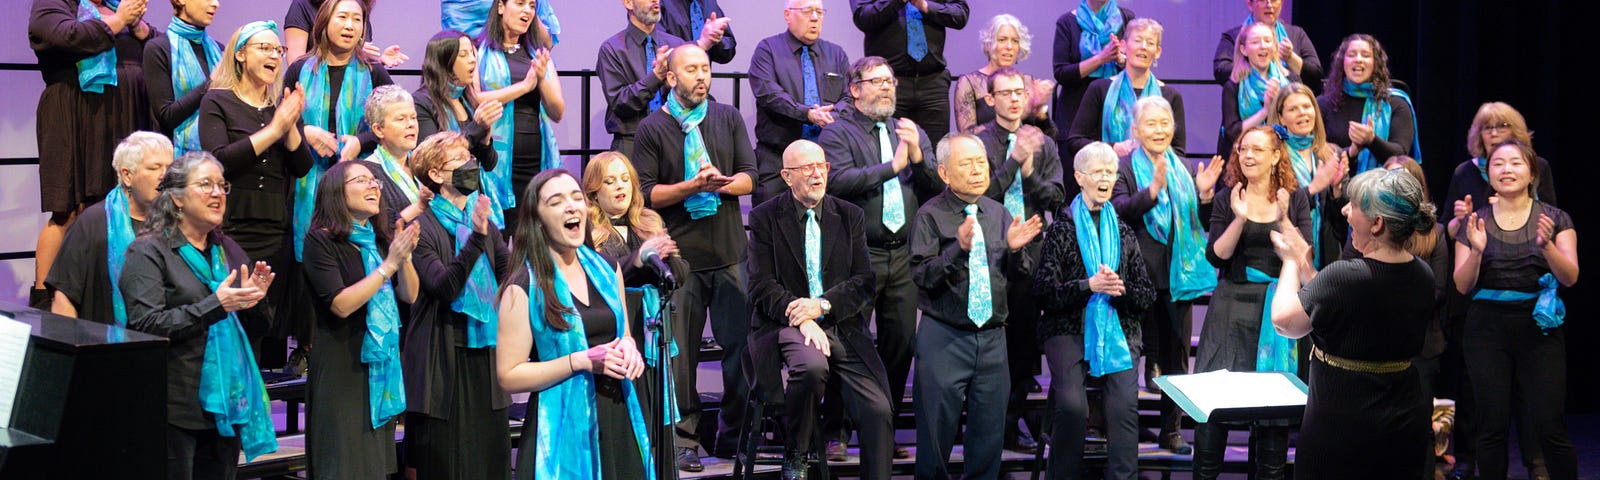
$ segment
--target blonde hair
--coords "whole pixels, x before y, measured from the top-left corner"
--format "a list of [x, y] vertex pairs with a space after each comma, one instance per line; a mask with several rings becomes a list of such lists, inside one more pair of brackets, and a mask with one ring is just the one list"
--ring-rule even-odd
[[1512, 138], [1526, 145], [1532, 145], [1531, 133], [1528, 129], [1524, 117], [1514, 108], [1503, 102], [1486, 102], [1480, 106], [1474, 117], [1467, 136], [1467, 146], [1469, 154], [1474, 157], [1487, 159], [1490, 154], [1489, 148], [1494, 145], [1484, 145], [1481, 134], [1483, 129], [1491, 123], [1502, 122], [1509, 124]]
[[[1251, 23], [1241, 28], [1236, 38], [1233, 56], [1233, 70], [1230, 76], [1231, 80], [1236, 83], [1242, 82], [1253, 67], [1243, 53], [1243, 49], [1246, 45], [1251, 32], [1258, 27], [1268, 30], [1268, 37], [1272, 39], [1275, 45], [1279, 40], [1273, 27], [1260, 23]], [[1270, 62], [1281, 64], [1281, 58], [1277, 55], [1273, 55]]]
[[[237, 94], [244, 73], [242, 62], [237, 59], [240, 52], [236, 47], [244, 45], [239, 37], [243, 30], [251, 24], [247, 24], [235, 30], [223, 46], [224, 50], [219, 62], [212, 71], [210, 79], [210, 89], [230, 90]], [[280, 64], [273, 83], [269, 86], [265, 96], [269, 106], [277, 106], [283, 87], [283, 71], [287, 67], [288, 59], [280, 57]], [[256, 33], [272, 33], [277, 38], [277, 31], [269, 29]]]
[[1313, 141], [1310, 149], [1314, 157], [1322, 158], [1328, 155], [1328, 146], [1322, 112], [1316, 96], [1307, 85], [1297, 82], [1292, 82], [1278, 90], [1277, 94], [1274, 98], [1268, 99], [1268, 115], [1266, 125], [1280, 125], [1282, 120], [1282, 109], [1289, 98], [1295, 95], [1305, 96], [1310, 102], [1315, 113], [1315, 119], [1312, 132]]
[[582, 179], [582, 188], [589, 200], [589, 212], [591, 228], [591, 245], [598, 246], [607, 243], [616, 232], [614, 228], [600, 228], [612, 225], [608, 216], [601, 208], [598, 199], [598, 194], [604, 185], [605, 169], [613, 162], [621, 162], [632, 179], [631, 201], [623, 215], [633, 232], [641, 238], [652, 238], [665, 232], [664, 222], [657, 212], [643, 207], [642, 192], [638, 182], [638, 175], [630, 160], [620, 152], [610, 151], [602, 153], [591, 159], [585, 168]]
[[446, 153], [453, 148], [469, 149], [470, 145], [469, 141], [465, 135], [451, 130], [443, 130], [427, 137], [412, 151], [408, 167], [415, 178], [427, 188], [437, 193], [443, 187], [428, 175], [431, 170], [440, 169], [450, 161]]

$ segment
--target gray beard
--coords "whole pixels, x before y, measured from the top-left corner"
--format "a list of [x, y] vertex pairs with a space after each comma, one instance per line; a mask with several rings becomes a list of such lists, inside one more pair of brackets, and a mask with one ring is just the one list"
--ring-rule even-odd
[[858, 109], [869, 118], [875, 121], [883, 121], [894, 115], [896, 106], [892, 103], [885, 107], [880, 107], [874, 106], [874, 102], [870, 102]]
[[636, 9], [632, 14], [634, 19], [645, 25], [656, 25], [660, 22], [661, 18], [660, 12], [651, 13], [647, 10], [641, 9]]

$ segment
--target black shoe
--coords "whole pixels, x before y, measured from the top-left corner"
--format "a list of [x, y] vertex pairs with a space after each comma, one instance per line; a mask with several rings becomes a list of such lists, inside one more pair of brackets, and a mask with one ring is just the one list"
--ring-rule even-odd
[[1469, 469], [1458, 466], [1447, 473], [1445, 477], [1448, 480], [1474, 480], [1476, 477]]
[[1004, 442], [1003, 449], [1024, 454], [1031, 455], [1036, 453], [1038, 446], [1036, 442], [1026, 433], [1013, 427], [1013, 431], [1008, 433]]
[[781, 480], [806, 480], [809, 472], [809, 465], [804, 454], [792, 451], [785, 454], [782, 463]]
[[704, 470], [704, 467], [694, 448], [679, 448], [676, 458], [676, 465], [679, 470], [690, 472], [700, 472]]
[[1150, 430], [1142, 428], [1137, 430], [1140, 443], [1154, 443], [1159, 441], [1160, 437]]
[[1180, 432], [1168, 432], [1161, 435], [1160, 441], [1158, 443], [1158, 447], [1178, 455], [1189, 455], [1193, 453], [1193, 449], [1189, 443], [1183, 438]]
[[896, 459], [907, 459], [911, 458], [911, 454], [909, 452], [906, 448], [902, 446], [896, 445], [894, 448], [893, 457]]
[[839, 441], [830, 441], [826, 443], [825, 450], [826, 459], [830, 462], [843, 462], [848, 460], [848, 449], [846, 444]]

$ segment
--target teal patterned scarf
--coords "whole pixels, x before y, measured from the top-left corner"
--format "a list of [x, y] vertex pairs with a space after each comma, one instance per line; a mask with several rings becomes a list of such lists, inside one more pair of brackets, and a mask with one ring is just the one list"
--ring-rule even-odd
[[[332, 92], [329, 83], [329, 66], [321, 59], [312, 57], [304, 63], [298, 75], [298, 82], [304, 92], [305, 102], [302, 117], [303, 125], [319, 127], [341, 138], [336, 151], [330, 156], [325, 157], [312, 150], [313, 163], [310, 170], [296, 181], [294, 193], [293, 232], [296, 260], [302, 260], [304, 238], [309, 229], [315, 203], [316, 187], [324, 171], [336, 161], [344, 145], [343, 136], [356, 134], [364, 121], [364, 104], [373, 89], [371, 67], [353, 55], [350, 63], [344, 67], [345, 75], [339, 92]], [[336, 126], [328, 125], [329, 113], [336, 108], [338, 113]]]
[[[485, 253], [475, 260], [465, 285], [458, 297], [449, 305], [453, 311], [465, 314], [469, 319], [467, 329], [469, 349], [495, 346], [497, 333], [497, 306], [494, 300], [498, 283], [490, 260]], [[454, 237], [454, 252], [458, 254], [474, 233], [471, 214], [482, 197], [481, 192], [475, 192], [468, 196], [465, 209], [459, 209], [442, 195], [435, 195], [430, 202], [431, 209], [438, 221]], [[503, 221], [492, 217], [490, 221], [498, 227], [503, 226]], [[491, 215], [497, 215], [499, 211], [491, 208]]]
[[[1171, 247], [1169, 274], [1169, 292], [1174, 301], [1192, 300], [1215, 290], [1217, 275], [1215, 269], [1204, 256], [1207, 234], [1199, 218], [1197, 188], [1184, 161], [1169, 147], [1163, 155], [1168, 166], [1166, 187], [1158, 195], [1156, 205], [1143, 216], [1147, 232], [1159, 242]], [[1130, 158], [1136, 188], [1145, 188], [1153, 180], [1154, 164], [1143, 147], [1135, 148]]]
[[[399, 338], [400, 320], [392, 282], [386, 281], [367, 303], [366, 327], [360, 354], [360, 359], [368, 368], [369, 410], [371, 424], [374, 429], [380, 428], [392, 418], [405, 410], [406, 399], [399, 356]], [[369, 275], [380, 267], [384, 260], [376, 245], [376, 235], [370, 224], [353, 223], [348, 239], [359, 249], [365, 271]]]
[[1161, 87], [1153, 73], [1149, 74], [1146, 86], [1141, 93], [1135, 93], [1128, 71], [1125, 70], [1113, 76], [1102, 107], [1101, 130], [1101, 140], [1109, 144], [1120, 142], [1129, 138], [1129, 130], [1133, 122], [1135, 104], [1139, 99], [1147, 97], [1161, 97]]
[[[691, 109], [685, 109], [675, 95], [669, 95], [665, 106], [668, 112], [679, 124], [685, 135], [683, 148], [684, 180], [691, 180], [698, 175], [701, 164], [710, 162], [709, 154], [699, 127], [706, 117], [709, 100], [704, 100]], [[701, 192], [690, 195], [682, 201], [692, 220], [696, 220], [710, 216], [716, 213], [721, 204], [720, 195], [712, 192]]]
[[[213, 415], [219, 434], [224, 437], [239, 437], [246, 462], [264, 454], [277, 451], [278, 446], [267, 393], [248, 339], [236, 313], [230, 312], [226, 318], [208, 327], [198, 389], [202, 409]], [[211, 245], [209, 262], [194, 245], [186, 242], [179, 250], [180, 256], [195, 276], [213, 291], [219, 288], [229, 272], [223, 249], [216, 242]]]
[[119, 185], [111, 190], [104, 201], [107, 226], [107, 259], [113, 305], [114, 322], [117, 327], [126, 327], [128, 318], [119, 282], [125, 262], [127, 248], [136, 237], [132, 224], [132, 220], [128, 212], [128, 199], [125, 188]]
[[[174, 98], [181, 97], [190, 91], [201, 86], [206, 80], [205, 70], [190, 45], [196, 43], [202, 45], [205, 58], [205, 66], [214, 67], [218, 64], [221, 54], [218, 44], [208, 37], [203, 29], [195, 27], [174, 16], [169, 23], [167, 34], [170, 45], [171, 78]], [[198, 134], [198, 111], [181, 122], [172, 133], [176, 157], [191, 151], [201, 150]]]
[[[114, 44], [113, 47], [78, 61], [76, 65], [78, 70], [78, 83], [82, 91], [94, 93], [104, 93], [104, 88], [108, 86], [114, 87], [118, 85], [116, 70], [118, 58]], [[94, 4], [88, 0], [79, 0], [77, 18], [78, 22], [86, 22], [90, 20], [103, 20], [102, 15]], [[113, 11], [118, 8], [121, 0], [103, 0], [104, 5]], [[118, 32], [113, 32], [114, 37]]]
[[[1092, 293], [1084, 310], [1084, 359], [1089, 365], [1089, 375], [1099, 377], [1131, 369], [1133, 365], [1130, 348], [1121, 327], [1119, 314], [1110, 304], [1111, 296], [1105, 293]], [[1070, 205], [1076, 232], [1076, 242], [1088, 276], [1096, 275], [1101, 264], [1114, 271], [1120, 268], [1121, 247], [1120, 224], [1114, 208], [1101, 208], [1097, 225], [1080, 193]]]

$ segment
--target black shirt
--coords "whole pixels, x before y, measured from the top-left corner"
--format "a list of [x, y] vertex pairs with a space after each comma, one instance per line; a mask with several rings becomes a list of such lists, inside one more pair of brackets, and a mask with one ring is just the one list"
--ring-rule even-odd
[[[514, 133], [512, 137], [512, 148], [513, 156], [523, 161], [506, 160], [512, 163], [513, 172], [521, 178], [531, 179], [539, 170], [542, 156], [542, 128], [539, 113], [542, 102], [541, 90], [537, 88], [513, 100], [512, 110], [504, 112], [505, 115], [513, 115]], [[510, 78], [515, 80], [525, 78], [532, 64], [532, 50], [520, 47], [517, 52], [503, 52], [506, 58]], [[490, 48], [496, 48], [497, 43], [492, 43]]]
[[117, 49], [119, 63], [130, 62], [139, 64], [143, 57], [129, 58], [123, 53], [137, 52], [146, 42], [137, 40], [128, 29], [114, 33], [103, 20], [77, 21], [78, 2], [71, 0], [33, 0], [28, 22], [28, 37], [30, 46], [34, 52], [45, 84], [71, 83], [76, 90], [78, 83], [77, 62], [113, 48]]
[[[1116, 208], [1122, 224], [1131, 228], [1138, 239], [1143, 259], [1157, 291], [1169, 290], [1170, 286], [1171, 260], [1172, 249], [1171, 242], [1163, 243], [1151, 235], [1145, 223], [1144, 217], [1159, 202], [1149, 196], [1149, 187], [1140, 188], [1136, 186], [1130, 155], [1118, 158], [1118, 177], [1113, 185], [1113, 194], [1110, 204]], [[1206, 204], [1197, 204], [1195, 222], [1206, 222], [1210, 217]], [[1191, 175], [1198, 170], [1196, 162], [1181, 158]], [[1195, 193], [1198, 203], [1200, 191]], [[1203, 223], [1199, 226], [1203, 229], [1208, 225]], [[1173, 208], [1173, 215], [1180, 214]], [[1169, 189], [1175, 184], [1167, 183]]]
[[[1024, 203], [1024, 219], [1058, 210], [1066, 201], [1061, 160], [1055, 143], [1042, 136], [1042, 141], [1033, 157], [1034, 170], [1031, 175], [1022, 177], [1022, 187]], [[996, 122], [992, 121], [979, 126], [975, 133], [984, 144], [993, 178], [985, 195], [1003, 203], [1006, 192], [1016, 180], [1021, 164], [1006, 154], [1010, 147], [1009, 134], [1015, 133], [1007, 130]], [[1037, 128], [1023, 124], [1018, 129]]]
[[[231, 90], [211, 89], [202, 97], [198, 122], [202, 147], [210, 152], [222, 163], [226, 177], [235, 188], [285, 194], [289, 193], [293, 180], [306, 174], [312, 166], [311, 149], [303, 140], [298, 150], [287, 149], [287, 135], [258, 154], [249, 137], [267, 126], [275, 115], [277, 106], [254, 107], [241, 99]], [[229, 214], [234, 213], [230, 202]]]
[[[1468, 159], [1457, 166], [1451, 176], [1446, 196], [1439, 210], [1440, 222], [1448, 222], [1453, 219], [1453, 208], [1454, 202], [1462, 200], [1468, 195], [1473, 196], [1474, 208], [1482, 207], [1494, 193], [1472, 159]], [[1554, 173], [1548, 161], [1542, 157], [1536, 157], [1538, 176], [1536, 189], [1537, 199], [1552, 206], [1558, 206], [1557, 193], [1554, 184]]]
[[[91, 205], [81, 212], [68, 229], [45, 281], [48, 287], [65, 295], [77, 310], [77, 318], [111, 325], [115, 322], [112, 289], [108, 260], [107, 218], [103, 201]], [[144, 221], [132, 220], [133, 231], [137, 233], [143, 229]]]
[[[118, 280], [123, 294], [129, 320], [127, 328], [169, 338], [167, 378], [167, 418], [171, 425], [190, 430], [211, 430], [216, 426], [199, 404], [200, 374], [210, 326], [227, 318], [227, 312], [210, 286], [200, 280], [180, 256], [179, 250], [189, 242], [181, 235], [168, 236], [158, 231], [138, 237], [129, 247], [122, 277]], [[225, 235], [214, 231], [208, 241], [222, 245], [227, 266], [245, 265], [250, 259], [243, 250]], [[266, 302], [261, 302], [254, 308], [237, 311], [242, 323], [265, 322], [271, 317]], [[211, 248], [208, 244], [201, 252], [210, 258]]]
[[[1061, 87], [1061, 93], [1057, 96], [1053, 113], [1061, 136], [1057, 138], [1063, 141], [1071, 128], [1085, 93], [1090, 85], [1097, 78], [1082, 76], [1079, 64], [1084, 60], [1079, 43], [1082, 31], [1077, 23], [1076, 6], [1057, 19], [1053, 49], [1053, 73], [1057, 82]], [[1116, 33], [1119, 39], [1124, 36], [1126, 23], [1136, 18], [1133, 11], [1119, 5], [1120, 14], [1123, 18], [1123, 24]], [[1069, 150], [1074, 155], [1078, 148], [1073, 148]]]
[[[454, 115], [453, 110], [447, 105], [436, 109], [430, 94], [426, 89], [420, 88], [413, 92], [413, 102], [418, 118], [418, 136], [419, 142], [441, 131], [449, 129], [449, 121], [445, 119]], [[467, 138], [469, 145], [469, 152], [478, 162], [483, 170], [493, 170], [498, 163], [498, 155], [491, 143], [486, 143], [490, 136], [490, 130], [472, 120], [469, 106], [467, 119], [457, 119], [460, 130]], [[444, 122], [442, 128], [438, 122]], [[535, 121], [535, 129], [539, 128]]]
[[[1317, 90], [1322, 87], [1324, 76], [1323, 65], [1314, 46], [1302, 28], [1280, 21], [1296, 54], [1302, 58], [1303, 64], [1298, 76], [1304, 83]], [[1215, 81], [1224, 82], [1231, 77], [1233, 66], [1233, 57], [1236, 46], [1236, 37], [1243, 26], [1236, 26], [1223, 32], [1216, 48], [1213, 61], [1213, 73]]]
[[[947, 190], [929, 201], [918, 210], [912, 230], [911, 251], [912, 278], [919, 290], [919, 307], [925, 319], [930, 318], [961, 330], [974, 331], [981, 329], [968, 318], [969, 271], [967, 265], [969, 252], [961, 247], [957, 237], [958, 230], [967, 217], [965, 209], [968, 203]], [[984, 234], [990, 281], [991, 299], [1007, 299], [1007, 272], [1032, 275], [1032, 262], [1024, 255], [1012, 255], [1006, 240], [1007, 230], [1013, 219], [1000, 202], [980, 196], [977, 201], [978, 209], [977, 218]], [[992, 300], [992, 315], [982, 329], [998, 328], [1005, 324], [1008, 314], [1007, 301]]]
[[[749, 80], [757, 102], [755, 133], [759, 147], [779, 154], [793, 141], [801, 138], [803, 125], [811, 124], [807, 113], [813, 105], [805, 105], [805, 86], [800, 54], [804, 45], [787, 31], [762, 40], [756, 48], [750, 63]], [[835, 116], [842, 109], [848, 86], [849, 58], [839, 45], [819, 39], [809, 49], [814, 68], [820, 105], [835, 105]], [[780, 162], [769, 167], [774, 176], [780, 166]]]
[[1370, 361], [1404, 361], [1416, 357], [1422, 348], [1426, 330], [1432, 316], [1434, 278], [1426, 263], [1418, 257], [1409, 262], [1393, 264], [1367, 259], [1343, 260], [1329, 264], [1299, 291], [1300, 300], [1311, 321], [1311, 340], [1318, 348], [1338, 357]]
[[[1374, 159], [1380, 164], [1392, 156], [1409, 155], [1414, 136], [1414, 129], [1411, 105], [1396, 95], [1388, 95], [1387, 100], [1391, 107], [1390, 132], [1388, 139], [1375, 138], [1364, 148], [1374, 153]], [[1323, 116], [1327, 143], [1346, 148], [1352, 145], [1349, 134], [1349, 122], [1363, 122], [1362, 115], [1366, 99], [1347, 95], [1341, 95], [1341, 101], [1335, 106], [1332, 95], [1325, 93], [1316, 99]], [[1358, 165], [1356, 155], [1350, 155], [1350, 165], [1352, 177]]]
[[912, 77], [946, 73], [946, 61], [943, 54], [943, 49], [946, 39], [946, 29], [960, 30], [966, 26], [969, 16], [969, 9], [966, 0], [928, 0], [928, 11], [922, 14], [923, 30], [927, 45], [927, 54], [919, 62], [908, 54], [908, 35], [906, 29], [906, 0], [851, 0], [853, 20], [857, 28], [864, 33], [864, 55], [885, 57], [897, 76]]
[[[473, 233], [457, 253], [454, 233], [446, 230], [430, 210], [417, 218], [420, 223], [418, 243], [413, 252], [412, 263], [418, 274], [420, 295], [410, 307], [410, 316], [401, 346], [402, 370], [406, 378], [407, 410], [446, 420], [455, 409], [453, 403], [456, 393], [451, 387], [451, 378], [457, 372], [458, 348], [467, 348], [466, 324], [470, 319], [464, 314], [453, 311], [451, 305], [462, 293], [472, 270], [480, 260], [491, 262], [496, 280], [505, 278], [508, 270], [509, 250], [498, 229], [489, 224], [486, 234]], [[475, 385], [471, 387], [492, 389], [497, 402], [509, 403], [494, 381], [487, 385]]]
[[[1112, 80], [1108, 77], [1093, 81], [1084, 93], [1082, 101], [1067, 133], [1066, 142], [1068, 150], [1063, 156], [1067, 158], [1075, 158], [1077, 152], [1092, 142], [1103, 140], [1101, 135], [1103, 111]], [[1180, 158], [1185, 158], [1186, 144], [1185, 110], [1181, 93], [1174, 85], [1164, 85], [1161, 89], [1161, 96], [1170, 103], [1175, 128], [1170, 146]], [[1135, 95], [1143, 95], [1144, 88], [1133, 88]], [[1153, 74], [1149, 79], [1156, 80]]]
[[[898, 174], [894, 172], [892, 164], [881, 160], [879, 138], [875, 122], [851, 106], [841, 110], [835, 110], [835, 122], [823, 128], [817, 142], [822, 147], [831, 166], [829, 173], [828, 193], [862, 208], [865, 213], [868, 245], [879, 247], [904, 245], [910, 237], [911, 226], [918, 204], [916, 192], [919, 188], [930, 190], [944, 187], [937, 175], [934, 160], [933, 144], [919, 126], [919, 148], [922, 152], [923, 162], [910, 164]], [[907, 223], [897, 232], [890, 232], [883, 224], [883, 184], [890, 179], [899, 177]], [[899, 138], [894, 129], [899, 119], [892, 117], [884, 120], [892, 149], [898, 145]]]
[[[1442, 354], [1447, 345], [1442, 328], [1444, 318], [1448, 313], [1447, 303], [1458, 297], [1462, 297], [1455, 289], [1453, 279], [1453, 252], [1454, 242], [1448, 239], [1444, 224], [1435, 226], [1431, 234], [1434, 238], [1434, 246], [1427, 256], [1416, 256], [1428, 266], [1434, 282], [1434, 294], [1428, 319], [1425, 341], [1418, 356], [1422, 358], [1431, 358]], [[1340, 258], [1346, 260], [1364, 258], [1362, 254], [1347, 240], [1344, 245]]]
[[[694, 26], [690, 14], [689, 2], [698, 1], [701, 5], [703, 19], [710, 19], [714, 12], [719, 19], [727, 16], [716, 0], [664, 0], [660, 2], [661, 14], [658, 28], [678, 38], [693, 42], [699, 40], [693, 33]], [[710, 60], [719, 64], [728, 64], [736, 55], [736, 41], [730, 24], [724, 31], [723, 37], [719, 43], [713, 46], [706, 52]]]
[[[1058, 335], [1082, 335], [1084, 326], [1084, 310], [1093, 294], [1087, 281], [1091, 274], [1086, 270], [1078, 242], [1076, 224], [1069, 210], [1062, 210], [1062, 217], [1045, 229], [1041, 235], [1044, 247], [1034, 274], [1033, 295], [1041, 301], [1042, 313], [1038, 334], [1040, 340]], [[1156, 291], [1144, 263], [1136, 238], [1128, 222], [1119, 217], [1120, 256], [1117, 272], [1127, 289], [1123, 295], [1110, 297], [1110, 305], [1117, 310], [1120, 325], [1131, 346], [1141, 340], [1140, 319], [1155, 301]], [[1108, 203], [1100, 211], [1091, 212], [1094, 224], [1098, 225], [1100, 215], [1113, 210]]]
[[[638, 173], [638, 181], [647, 206], [660, 214], [671, 236], [680, 247], [680, 253], [694, 271], [716, 269], [743, 262], [747, 241], [740, 210], [739, 196], [721, 195], [721, 204], [716, 214], [696, 220], [691, 219], [682, 202], [666, 205], [653, 204], [652, 192], [657, 185], [684, 182], [684, 141], [686, 137], [677, 120], [663, 110], [657, 110], [639, 123], [633, 161]], [[731, 106], [708, 101], [706, 117], [698, 127], [704, 141], [710, 161], [723, 175], [732, 176], [743, 173], [753, 182], [756, 177], [754, 156], [742, 115]]]
[[[149, 40], [144, 51], [143, 68], [146, 78], [145, 87], [156, 122], [162, 133], [170, 138], [181, 123], [198, 113], [201, 100], [209, 88], [209, 77], [212, 66], [207, 64], [203, 46], [198, 43], [189, 42], [187, 46], [193, 53], [206, 77], [205, 82], [180, 96], [176, 96], [172, 82], [171, 47], [169, 36], [157, 35]], [[220, 52], [222, 47], [215, 40], [207, 37], [207, 41], [217, 45]]]
[[[1207, 260], [1217, 268], [1220, 278], [1236, 283], [1248, 283], [1246, 268], [1254, 268], [1274, 277], [1281, 271], [1282, 262], [1276, 254], [1270, 239], [1270, 233], [1279, 229], [1279, 222], [1259, 223], [1247, 219], [1230, 258], [1224, 259], [1217, 255], [1214, 248], [1216, 241], [1221, 237], [1235, 217], [1231, 205], [1231, 187], [1222, 189], [1213, 199], [1206, 253]], [[1312, 243], [1310, 217], [1309, 196], [1305, 189], [1296, 189], [1291, 193], [1288, 211], [1291, 221], [1308, 244]]]
[[657, 49], [661, 46], [676, 47], [685, 41], [658, 27], [648, 34], [639, 29], [630, 22], [626, 28], [604, 41], [599, 48], [595, 68], [602, 85], [607, 104], [605, 119], [606, 131], [614, 135], [630, 136], [634, 134], [637, 123], [651, 113], [650, 103], [665, 84], [664, 80], [656, 77], [646, 61], [647, 55], [644, 48], [647, 39], [652, 40]]

